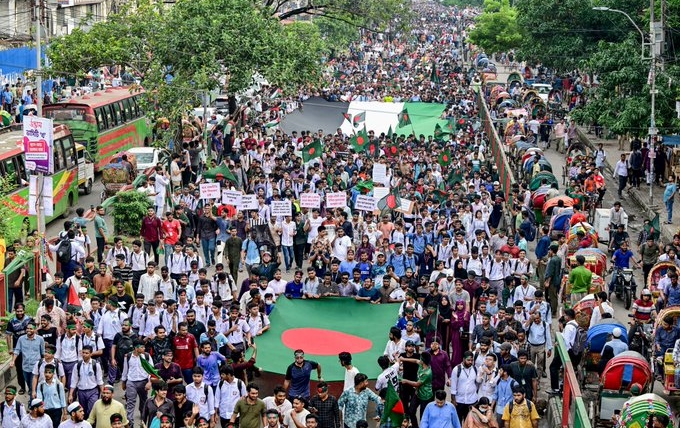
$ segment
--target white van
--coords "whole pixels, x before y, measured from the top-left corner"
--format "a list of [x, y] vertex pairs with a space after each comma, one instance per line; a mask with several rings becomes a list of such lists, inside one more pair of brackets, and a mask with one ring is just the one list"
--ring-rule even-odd
[[83, 190], [85, 194], [90, 194], [94, 184], [94, 162], [91, 156], [84, 146], [76, 142], [77, 161], [78, 167], [78, 180], [79, 190]]

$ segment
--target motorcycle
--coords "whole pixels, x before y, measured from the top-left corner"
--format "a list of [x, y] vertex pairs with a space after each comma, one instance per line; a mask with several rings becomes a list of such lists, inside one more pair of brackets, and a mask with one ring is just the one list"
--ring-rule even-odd
[[627, 311], [631, 306], [633, 297], [636, 295], [636, 283], [633, 274], [633, 269], [627, 268], [617, 268], [615, 273], [616, 275], [616, 279], [614, 283], [614, 289], [609, 291], [609, 299], [611, 302], [611, 294], [614, 293], [618, 299], [624, 301], [624, 307]]
[[638, 352], [645, 357], [645, 359], [649, 360], [651, 355], [651, 349], [653, 344], [652, 333], [653, 324], [649, 323], [645, 324], [639, 320], [634, 318], [632, 314], [628, 314], [628, 316], [634, 319], [631, 322], [631, 327], [628, 334], [629, 342], [629, 350]]

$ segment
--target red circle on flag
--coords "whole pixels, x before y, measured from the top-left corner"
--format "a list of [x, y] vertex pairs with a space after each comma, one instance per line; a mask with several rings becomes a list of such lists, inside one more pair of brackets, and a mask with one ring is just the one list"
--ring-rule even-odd
[[308, 152], [309, 155], [313, 155], [315, 152], [315, 148], [310, 148]]
[[449, 160], [448, 156], [446, 155], [445, 154], [442, 158], [442, 159], [444, 162], [448, 162]]
[[363, 145], [365, 142], [364, 138], [360, 136], [358, 137], [357, 137], [356, 141], [358, 145]]
[[344, 351], [352, 353], [358, 353], [365, 352], [371, 349], [373, 344], [370, 340], [357, 336], [337, 331], [318, 328], [295, 328], [287, 330], [282, 334], [281, 339], [282, 343], [291, 350], [304, 349], [305, 353], [313, 355], [326, 356], [338, 355], [339, 353]]

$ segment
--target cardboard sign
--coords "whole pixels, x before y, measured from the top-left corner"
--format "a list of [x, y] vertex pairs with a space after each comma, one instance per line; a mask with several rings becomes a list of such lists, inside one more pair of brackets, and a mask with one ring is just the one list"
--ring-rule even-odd
[[247, 195], [242, 195], [241, 200], [241, 204], [236, 207], [241, 211], [248, 210], [253, 210], [258, 208], [258, 204], [257, 195], [253, 194], [249, 194]]
[[320, 195], [315, 193], [301, 193], [300, 196], [300, 208], [315, 208], [319, 209], [321, 202]]
[[227, 205], [231, 205], [237, 207], [241, 204], [243, 194], [240, 191], [224, 190], [222, 192], [222, 203]]
[[53, 124], [51, 119], [37, 117], [35, 116], [26, 116], [23, 123], [23, 144], [26, 170], [47, 174], [52, 174], [54, 170], [53, 141]]
[[383, 184], [387, 186], [389, 185], [389, 180], [387, 176], [387, 169], [385, 164], [376, 163], [373, 165], [372, 176], [374, 183], [379, 183]]
[[201, 183], [200, 186], [200, 199], [218, 199], [221, 197], [220, 190], [220, 183]]
[[326, 208], [343, 208], [347, 206], [346, 200], [347, 196], [345, 192], [338, 192], [334, 193], [327, 193]]
[[292, 216], [292, 206], [291, 201], [287, 200], [281, 201], [271, 201], [271, 216]]
[[376, 202], [374, 197], [366, 195], [357, 195], [355, 202], [354, 208], [357, 210], [373, 212], [376, 208]]
[[402, 198], [399, 200], [401, 201], [401, 205], [400, 207], [395, 209], [395, 211], [401, 212], [405, 214], [410, 214], [412, 211], [414, 207], [414, 201]]

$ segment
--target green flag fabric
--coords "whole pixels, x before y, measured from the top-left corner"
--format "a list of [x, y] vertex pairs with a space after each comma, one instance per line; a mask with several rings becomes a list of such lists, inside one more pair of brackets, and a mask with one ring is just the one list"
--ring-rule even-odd
[[403, 127], [411, 124], [410, 116], [409, 115], [406, 107], [404, 107], [404, 109], [399, 113], [398, 118], [399, 122], [398, 125], [399, 127]]
[[302, 154], [303, 162], [307, 163], [308, 162], [316, 158], [321, 157], [322, 153], [322, 146], [321, 141], [317, 139], [313, 142], [302, 149]]
[[155, 367], [144, 358], [140, 358], [140, 362], [143, 369], [146, 372], [153, 378], [160, 379], [161, 377], [158, 371], [154, 368]]
[[357, 183], [354, 187], [357, 191], [359, 191], [363, 193], [367, 193], [373, 190], [374, 185], [373, 181], [370, 179], [368, 180], [363, 180]]
[[431, 314], [425, 316], [420, 320], [416, 323], [416, 327], [420, 329], [423, 333], [436, 332], [437, 330], [437, 325], [438, 313], [435, 307], [435, 311]]
[[392, 125], [390, 125], [388, 130], [386, 136], [391, 139], [393, 135], [393, 132]]
[[441, 140], [443, 137], [445, 133], [441, 126], [438, 124], [436, 124], [435, 127], [433, 135], [435, 140]]
[[430, 77], [430, 81], [436, 84], [439, 84], [440, 82], [440, 77], [435, 63], [432, 64], [432, 69]]
[[203, 178], [213, 179], [213, 180], [218, 178], [218, 176], [222, 176], [226, 180], [236, 183], [236, 178], [227, 166], [223, 162], [221, 164], [203, 173]]
[[391, 189], [393, 190], [377, 202], [377, 208], [381, 211], [381, 215], [384, 215], [401, 207], [401, 201], [399, 193], [396, 189]]
[[369, 139], [368, 135], [364, 129], [358, 133], [351, 137], [350, 142], [352, 146], [357, 153], [361, 153], [365, 151], [368, 147]]
[[387, 389], [385, 397], [384, 410], [381, 420], [381, 426], [383, 426], [389, 418], [392, 427], [400, 427], [403, 421], [405, 412], [404, 406], [392, 382], [388, 379], [387, 385]]
[[354, 116], [352, 121], [355, 128], [358, 128], [361, 124], [365, 122], [365, 118], [366, 116], [365, 112], [362, 112]]
[[451, 162], [452, 156], [450, 152], [450, 150], [446, 149], [439, 155], [439, 163], [442, 167], [447, 165]]

